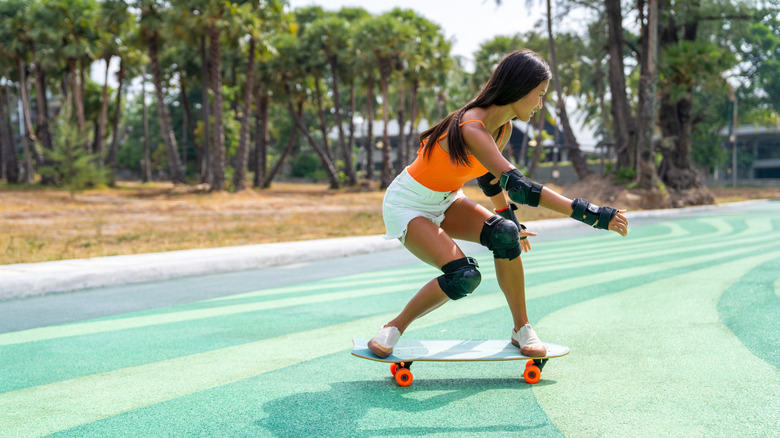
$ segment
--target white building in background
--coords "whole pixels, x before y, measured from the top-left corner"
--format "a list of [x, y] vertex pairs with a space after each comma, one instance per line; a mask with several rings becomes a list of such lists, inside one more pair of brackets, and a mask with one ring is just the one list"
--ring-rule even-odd
[[[780, 179], [780, 124], [773, 126], [764, 126], [746, 125], [740, 126], [736, 129], [737, 159], [737, 178], [739, 184], [777, 184]], [[729, 158], [729, 162], [724, 169], [718, 170], [714, 182], [719, 184], [731, 181], [731, 158]], [[729, 157], [732, 156], [733, 146], [733, 141], [730, 137], [730, 131], [728, 126], [720, 131], [723, 141], [723, 145], [729, 152]]]

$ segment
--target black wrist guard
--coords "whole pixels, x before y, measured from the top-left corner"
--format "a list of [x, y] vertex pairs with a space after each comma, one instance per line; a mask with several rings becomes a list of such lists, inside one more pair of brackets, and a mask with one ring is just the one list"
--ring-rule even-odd
[[491, 183], [496, 177], [489, 172], [477, 178], [478, 185], [486, 196], [491, 197], [496, 195], [502, 192], [502, 188], [499, 183], [491, 184]]
[[607, 230], [609, 223], [613, 217], [617, 214], [618, 210], [607, 206], [600, 207], [590, 203], [584, 199], [576, 198], [572, 203], [573, 214], [570, 216], [574, 219], [594, 227], [595, 228]]
[[532, 207], [537, 207], [540, 201], [543, 185], [535, 182], [526, 177], [518, 169], [514, 169], [503, 173], [499, 184], [506, 190], [508, 195], [511, 200], [522, 205], [528, 205]]
[[[506, 209], [495, 213], [500, 216], [513, 222], [518, 228], [518, 230], [524, 230], [528, 228], [519, 222], [514, 212], [513, 211], [518, 209], [517, 205], [513, 203], [509, 203], [509, 207]], [[527, 238], [527, 236], [520, 236], [520, 240], [523, 240]]]

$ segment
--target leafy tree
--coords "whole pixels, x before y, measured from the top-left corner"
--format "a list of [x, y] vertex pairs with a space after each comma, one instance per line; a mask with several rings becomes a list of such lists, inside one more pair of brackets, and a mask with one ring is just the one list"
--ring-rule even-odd
[[704, 8], [700, 0], [696, 0], [671, 9], [670, 4], [663, 0], [660, 5], [662, 14], [659, 32], [659, 68], [661, 79], [659, 84], [660, 98], [660, 119], [661, 137], [660, 150], [663, 157], [659, 171], [660, 178], [668, 188], [678, 191], [701, 186], [696, 173], [691, 164], [690, 153], [692, 147], [694, 127], [697, 120], [693, 110], [694, 93], [708, 82], [723, 81], [723, 73], [734, 66], [736, 61], [733, 55], [727, 49], [708, 39], [699, 37], [699, 28], [705, 18], [719, 20], [720, 16], [710, 16], [710, 11], [716, 8], [716, 4], [709, 4]]
[[611, 109], [613, 133], [612, 138], [615, 145], [615, 150], [617, 158], [616, 169], [633, 168], [635, 152], [631, 145], [631, 138], [635, 133], [635, 120], [632, 114], [629, 102], [625, 80], [625, 58], [624, 49], [626, 45], [624, 38], [623, 17], [621, 0], [605, 0], [605, 8], [608, 33], [607, 44], [609, 57], [608, 66], [608, 76], [611, 99]]
[[[780, 7], [763, 9], [753, 11], [753, 20], [731, 20], [724, 28], [726, 35], [719, 35], [727, 41], [731, 36], [731, 47], [741, 61], [738, 67], [740, 71], [738, 78], [742, 78], [739, 85], [739, 100], [750, 105], [740, 105], [749, 110], [741, 112], [759, 122], [773, 119], [777, 120], [780, 109]], [[749, 108], [755, 108], [754, 113]]]

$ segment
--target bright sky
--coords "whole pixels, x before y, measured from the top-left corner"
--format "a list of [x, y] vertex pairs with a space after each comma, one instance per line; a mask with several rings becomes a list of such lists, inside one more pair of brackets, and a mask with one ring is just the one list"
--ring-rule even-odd
[[[498, 35], [510, 35], [531, 30], [544, 15], [544, 3], [534, 0], [503, 0], [501, 5], [497, 7], [495, 0], [289, 0], [292, 8], [304, 6], [318, 5], [327, 10], [338, 10], [344, 6], [361, 7], [374, 14], [380, 14], [398, 7], [405, 9], [412, 9], [429, 20], [441, 26], [447, 39], [454, 40], [452, 55], [460, 55], [471, 61], [474, 52], [478, 50], [480, 44]], [[533, 5], [531, 9], [526, 8], [527, 2]], [[467, 65], [468, 70], [473, 69]]]

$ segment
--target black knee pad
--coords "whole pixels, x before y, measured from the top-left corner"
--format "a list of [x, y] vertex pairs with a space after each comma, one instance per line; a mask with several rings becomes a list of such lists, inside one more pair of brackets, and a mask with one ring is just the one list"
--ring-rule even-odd
[[485, 221], [480, 236], [480, 242], [494, 253], [495, 258], [512, 260], [520, 255], [521, 251], [519, 233], [517, 226], [511, 221], [505, 219], [497, 215], [495, 215]]
[[481, 275], [478, 269], [478, 264], [476, 260], [470, 257], [466, 257], [447, 263], [441, 269], [445, 274], [437, 278], [438, 284], [448, 297], [453, 300], [457, 300], [466, 296], [474, 291], [481, 282]]

